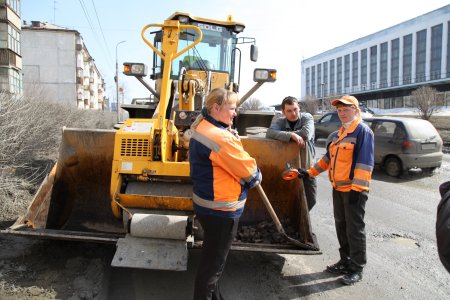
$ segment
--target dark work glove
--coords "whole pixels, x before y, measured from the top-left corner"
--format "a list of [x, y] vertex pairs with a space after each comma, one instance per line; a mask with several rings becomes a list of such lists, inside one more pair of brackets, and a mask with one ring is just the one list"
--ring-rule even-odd
[[300, 168], [298, 170], [299, 174], [298, 177], [301, 178], [309, 178], [310, 176], [306, 169]]
[[349, 197], [349, 203], [356, 203], [361, 200], [366, 201], [368, 197], [367, 194], [367, 192], [359, 192], [354, 190], [350, 190]]

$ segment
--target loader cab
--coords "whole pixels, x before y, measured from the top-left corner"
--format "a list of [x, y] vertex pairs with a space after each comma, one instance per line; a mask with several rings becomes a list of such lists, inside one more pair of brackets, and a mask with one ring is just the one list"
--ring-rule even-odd
[[[240, 69], [240, 50], [236, 48], [238, 44], [244, 43], [244, 39], [236, 36], [246, 28], [243, 24], [232, 21], [230, 16], [228, 21], [215, 21], [192, 16], [185, 13], [176, 13], [168, 18], [174, 20], [178, 20], [181, 24], [194, 25], [201, 29], [203, 36], [202, 41], [196, 46], [174, 60], [172, 65], [171, 80], [178, 80], [183, 72], [193, 70], [205, 73], [213, 71], [221, 82], [220, 86], [228, 85], [232, 82], [238, 82]], [[179, 37], [178, 48], [185, 48], [194, 41], [198, 39], [198, 32], [192, 29], [185, 29]], [[154, 81], [162, 78], [164, 66], [164, 61], [155, 53], [153, 59], [153, 68], [150, 76]], [[155, 35], [153, 43], [158, 50], [161, 50], [163, 42], [163, 35], [162, 31], [154, 32]], [[252, 43], [251, 52], [252, 60], [256, 61], [257, 48], [254, 44], [254, 39], [250, 39]], [[245, 43], [249, 43], [249, 38], [245, 38]], [[234, 66], [237, 62], [238, 66]]]

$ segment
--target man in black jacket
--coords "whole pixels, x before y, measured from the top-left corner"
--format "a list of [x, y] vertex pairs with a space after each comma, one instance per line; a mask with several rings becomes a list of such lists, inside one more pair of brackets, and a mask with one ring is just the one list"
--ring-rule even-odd
[[[266, 133], [266, 137], [279, 140], [288, 143], [291, 141], [295, 142], [299, 148], [306, 148], [305, 166], [301, 167], [308, 169], [314, 162], [315, 153], [314, 140], [315, 129], [313, 116], [309, 113], [301, 112], [298, 100], [295, 97], [289, 96], [284, 98], [281, 104], [281, 108], [283, 116], [273, 121]], [[316, 203], [317, 185], [315, 177], [303, 179], [304, 186], [308, 209], [310, 211]]]
[[438, 250], [439, 256], [441, 261], [449, 273], [450, 271], [450, 181], [448, 181], [442, 184], [441, 184], [439, 189], [442, 198], [438, 206], [437, 213], [436, 230], [436, 234]]

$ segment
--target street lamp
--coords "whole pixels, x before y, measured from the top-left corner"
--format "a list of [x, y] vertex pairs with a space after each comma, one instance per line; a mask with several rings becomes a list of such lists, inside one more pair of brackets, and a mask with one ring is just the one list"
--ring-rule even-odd
[[116, 101], [117, 119], [117, 123], [121, 122], [120, 121], [119, 112], [119, 84], [118, 63], [117, 52], [119, 44], [126, 42], [125, 40], [121, 41], [116, 44], [116, 80]]
[[322, 88], [322, 108], [321, 108], [323, 112], [324, 108], [324, 104], [325, 94], [324, 95], [325, 87], [325, 83], [323, 83], [321, 84]]

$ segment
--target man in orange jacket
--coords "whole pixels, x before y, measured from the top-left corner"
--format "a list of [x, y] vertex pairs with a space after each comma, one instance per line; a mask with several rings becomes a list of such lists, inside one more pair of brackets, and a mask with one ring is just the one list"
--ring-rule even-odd
[[362, 122], [358, 100], [352, 96], [347, 95], [332, 101], [332, 105], [336, 107], [340, 119], [342, 123], [340, 130], [332, 134], [332, 141], [325, 155], [314, 165], [307, 170], [299, 168], [299, 176], [306, 178], [317, 175], [327, 169], [333, 188], [333, 204], [336, 232], [340, 247], [340, 260], [335, 264], [326, 267], [327, 271], [336, 274], [344, 274], [342, 282], [347, 285], [351, 285], [362, 280], [362, 272], [367, 260], [366, 255], [366, 240], [364, 216], [365, 212], [365, 205], [368, 197], [369, 185], [374, 164], [374, 140], [372, 130]]

